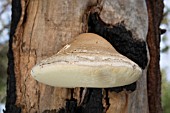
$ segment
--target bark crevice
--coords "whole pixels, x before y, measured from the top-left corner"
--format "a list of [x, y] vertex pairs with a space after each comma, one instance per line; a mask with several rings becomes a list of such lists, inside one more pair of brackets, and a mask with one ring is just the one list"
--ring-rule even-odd
[[13, 50], [12, 46], [13, 42], [13, 37], [15, 37], [14, 35], [18, 24], [21, 16], [21, 5], [20, 0], [15, 0], [15, 1], [13, 0], [12, 3], [12, 17], [10, 33], [9, 45], [8, 56], [7, 54], [8, 58], [8, 70], [7, 85], [7, 89], [6, 106], [6, 111], [5, 109], [4, 113], [21, 113], [21, 107], [19, 107], [15, 104], [16, 102], [17, 95], [16, 94], [16, 77], [14, 69], [15, 69], [14, 58]]
[[149, 22], [149, 28], [147, 38], [148, 46], [150, 53], [150, 63], [148, 68], [147, 79], [148, 94], [148, 98], [149, 112], [152, 113], [161, 113], [163, 112], [161, 104], [161, 78], [159, 60], [160, 62], [160, 35], [159, 28], [161, 21], [163, 17], [163, 7], [164, 9], [163, 1], [161, 0], [146, 0], [148, 10]]

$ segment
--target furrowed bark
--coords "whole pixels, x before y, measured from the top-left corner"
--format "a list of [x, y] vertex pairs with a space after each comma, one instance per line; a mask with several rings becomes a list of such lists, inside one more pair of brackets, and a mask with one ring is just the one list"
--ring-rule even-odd
[[[31, 68], [38, 62], [56, 53], [65, 45], [73, 40], [75, 36], [84, 32], [87, 32], [88, 26], [88, 18], [86, 18], [84, 22], [84, 17], [88, 8], [100, 5], [103, 6], [100, 15], [101, 19], [108, 24], [113, 24], [117, 23], [125, 18], [125, 27], [132, 32], [135, 39], [140, 39], [145, 41], [146, 32], [140, 32], [143, 31], [138, 28], [137, 32], [134, 30], [138, 25], [131, 24], [132, 20], [123, 15], [119, 21], [119, 18], [115, 18], [115, 14], [121, 17], [119, 14], [120, 10], [109, 4], [114, 2], [111, 0], [93, 0], [95, 1], [87, 0], [76, 0], [72, 1], [68, 0], [63, 1], [53, 0], [13, 0], [12, 9], [12, 19], [10, 39], [8, 56], [9, 60], [8, 69], [8, 77], [7, 100], [5, 113], [70, 113], [74, 112], [81, 113], [102, 113], [106, 107], [105, 96], [105, 92], [101, 89], [90, 88], [85, 96], [85, 103], [79, 105], [81, 94], [81, 88], [74, 88], [74, 100], [68, 102], [71, 96], [71, 89], [63, 88], [55, 88], [40, 83], [34, 80], [30, 75]], [[132, 92], [123, 91], [118, 93], [111, 91], [109, 92], [110, 106], [106, 113], [157, 113], [161, 113], [160, 98], [160, 86], [159, 55], [159, 27], [162, 16], [162, 0], [156, 1], [147, 0], [149, 19], [149, 33], [147, 39], [151, 57], [151, 63], [147, 74], [147, 68], [143, 71], [143, 75], [137, 82], [137, 87], [136, 91]], [[134, 4], [128, 4], [128, 2], [124, 2], [125, 6], [129, 6]], [[122, 6], [122, 11], [124, 7], [121, 1], [120, 4], [115, 6]], [[145, 15], [147, 13], [139, 10], [140, 14]], [[147, 82], [149, 91], [147, 97]], [[149, 99], [149, 110], [148, 107], [148, 97]], [[142, 22], [147, 22], [143, 18]], [[155, 105], [157, 109], [153, 110]], [[158, 22], [155, 17], [159, 18]], [[140, 26], [141, 23], [137, 22]], [[136, 11], [134, 14], [138, 14]]]
[[148, 94], [149, 112], [152, 113], [161, 113], [163, 112], [161, 104], [161, 78], [159, 60], [160, 62], [160, 38], [161, 32], [159, 26], [160, 28], [161, 21], [163, 17], [163, 7], [164, 9], [163, 1], [161, 0], [146, 0], [147, 5], [148, 9], [149, 21], [149, 29], [147, 39], [148, 45], [150, 52], [150, 64], [148, 68], [147, 79]]

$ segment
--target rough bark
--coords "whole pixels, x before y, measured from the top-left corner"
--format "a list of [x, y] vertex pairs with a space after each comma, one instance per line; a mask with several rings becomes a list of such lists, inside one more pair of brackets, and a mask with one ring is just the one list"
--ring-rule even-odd
[[[84, 26], [86, 26], [83, 20], [83, 16], [88, 7], [96, 5], [101, 1], [94, 0], [93, 2], [90, 0], [76, 0], [72, 1], [68, 0], [63, 1], [55, 0], [25, 0], [21, 1], [21, 7], [20, 4], [20, 0], [13, 0], [13, 13], [12, 19], [10, 43], [9, 47], [10, 47], [8, 56], [9, 60], [9, 71], [6, 109], [5, 113], [64, 113], [66, 112], [73, 113], [75, 108], [77, 112], [86, 113], [103, 113], [103, 106], [105, 105], [104, 96], [105, 94], [102, 93], [102, 89], [89, 89], [89, 92], [87, 100], [83, 105], [77, 107], [78, 102], [79, 103], [81, 95], [81, 88], [75, 88], [74, 93], [74, 98], [78, 100], [67, 101], [71, 96], [71, 90], [64, 88], [56, 88], [52, 87], [39, 83], [33, 79], [30, 75], [30, 71], [33, 66], [38, 62], [43, 59], [48, 57], [59, 51], [64, 45], [72, 41], [74, 37], [83, 32], [84, 32]], [[110, 107], [106, 113], [148, 113], [148, 107], [146, 70], [144, 70], [143, 75], [137, 83], [137, 90], [131, 93], [124, 91], [117, 93], [113, 92], [109, 92], [110, 103]], [[159, 34], [155, 35], [153, 29], [158, 29], [160, 23], [155, 21], [153, 18], [155, 13], [152, 11], [157, 11], [157, 9], [152, 9], [152, 7], [158, 7], [156, 3], [151, 7], [152, 3], [149, 1], [147, 1], [149, 9], [148, 8], [149, 14], [150, 23], [149, 31], [151, 35], [148, 35], [148, 43], [156, 42], [154, 40]], [[156, 101], [157, 96], [159, 96], [160, 86], [154, 82], [153, 87], [154, 85], [154, 92], [150, 87], [149, 98], [152, 98], [150, 94], [154, 95], [153, 97], [154, 99], [149, 100], [149, 104], [153, 104], [152, 101], [160, 108], [160, 100]], [[157, 67], [155, 68], [151, 66], [149, 68], [153, 74], [157, 69], [159, 74], [159, 67], [157, 63], [159, 58], [154, 60], [159, 54], [155, 48], [156, 53], [151, 54], [151, 64], [153, 60], [155, 65], [156, 62]], [[101, 16], [104, 21], [109, 22], [115, 24], [114, 22], [107, 20], [107, 15], [104, 16], [105, 13], [101, 12]], [[152, 52], [151, 48], [159, 47], [159, 42], [157, 42], [153, 46], [149, 46], [149, 48]], [[153, 83], [149, 77], [153, 76], [155, 80], [155, 75], [149, 73], [148, 82]], [[153, 111], [153, 107], [149, 105], [149, 110]], [[156, 82], [160, 83], [160, 78], [158, 78]], [[158, 95], [153, 94], [157, 91]], [[107, 11], [104, 7], [103, 11]], [[161, 15], [157, 17], [161, 19]], [[157, 22], [156, 26], [153, 25]], [[156, 31], [157, 34], [160, 31]], [[16, 2], [19, 4], [14, 4]], [[160, 7], [160, 12], [162, 8]], [[150, 41], [153, 37], [154, 39]]]
[[16, 81], [14, 67], [14, 59], [12, 47], [13, 39], [13, 37], [15, 33], [15, 31], [21, 15], [21, 4], [19, 0], [14, 1], [16, 2], [12, 1], [12, 18], [11, 25], [10, 38], [9, 42], [8, 59], [8, 70], [7, 87], [7, 92], [6, 107], [6, 111], [3, 112], [8, 113], [17, 113], [21, 112], [21, 108], [16, 106], [16, 103], [15, 105], [17, 95], [16, 94]]
[[160, 39], [161, 31], [159, 27], [161, 23], [161, 21], [163, 17], [163, 7], [164, 9], [163, 1], [161, 0], [146, 0], [148, 9], [149, 21], [149, 26], [148, 35], [147, 37], [148, 45], [150, 52], [150, 63], [148, 69], [147, 78], [148, 94], [149, 112], [152, 113], [162, 113], [161, 98], [161, 78], [159, 60], [160, 62]]

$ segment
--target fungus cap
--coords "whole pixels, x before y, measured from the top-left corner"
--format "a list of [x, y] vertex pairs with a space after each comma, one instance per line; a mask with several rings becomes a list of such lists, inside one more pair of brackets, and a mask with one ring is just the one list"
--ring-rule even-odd
[[52, 86], [59, 87], [65, 87], [69, 88], [80, 87], [87, 87], [104, 88], [122, 86], [130, 84], [136, 81], [141, 76], [142, 72], [141, 68], [135, 63], [126, 57], [122, 55], [115, 50], [112, 45], [103, 38], [95, 34], [91, 33], [83, 33], [75, 38], [75, 40], [61, 49], [58, 53], [48, 58], [43, 60], [39, 63], [34, 66], [31, 71], [31, 75], [38, 81], [45, 84]]

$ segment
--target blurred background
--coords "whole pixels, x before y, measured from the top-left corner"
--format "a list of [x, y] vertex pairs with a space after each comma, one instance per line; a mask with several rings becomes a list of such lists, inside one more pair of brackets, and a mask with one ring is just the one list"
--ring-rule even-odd
[[164, 0], [165, 7], [164, 8], [164, 17], [161, 24], [160, 28], [165, 29], [166, 29], [166, 33], [161, 36], [161, 41], [160, 45], [161, 49], [160, 63], [162, 76], [162, 104], [164, 112], [162, 113], [170, 113], [170, 0]]
[[5, 107], [6, 91], [6, 86], [7, 70], [7, 65], [8, 61], [7, 57], [8, 45], [10, 26], [11, 16], [11, 0], [0, 0], [0, 113], [4, 113], [2, 111]]
[[[8, 61], [7, 56], [8, 46], [9, 34], [10, 30], [11, 12], [11, 0], [0, 0], [0, 113], [3, 113], [2, 110], [5, 109], [6, 90], [6, 86], [7, 70], [7, 65]], [[161, 27], [162, 29], [166, 29], [166, 33], [161, 36], [161, 45], [160, 43], [161, 51], [161, 58], [160, 62], [162, 77], [162, 104], [164, 111], [164, 113], [170, 113], [170, 48], [169, 50], [170, 46], [170, 0], [164, 0], [165, 7], [164, 10], [164, 18], [162, 22]]]

